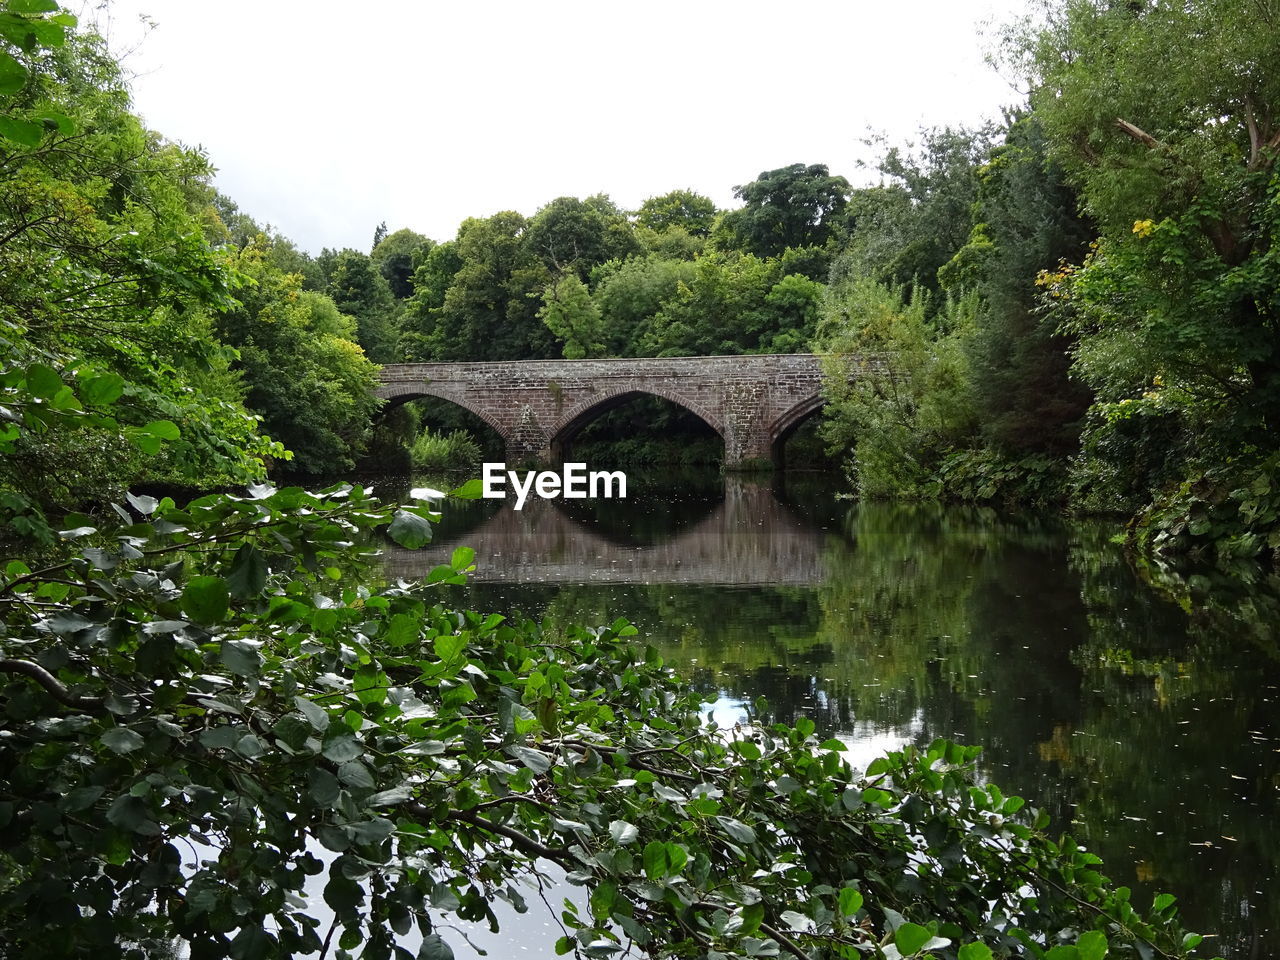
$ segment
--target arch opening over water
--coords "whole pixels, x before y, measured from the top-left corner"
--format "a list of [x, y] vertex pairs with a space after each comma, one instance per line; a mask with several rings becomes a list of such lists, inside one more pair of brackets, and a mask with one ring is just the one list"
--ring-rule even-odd
[[565, 413], [554, 427], [550, 442], [552, 461], [586, 460], [604, 466], [649, 463], [719, 463], [724, 457], [723, 428], [697, 403], [670, 390], [620, 389], [607, 395], [583, 402]]

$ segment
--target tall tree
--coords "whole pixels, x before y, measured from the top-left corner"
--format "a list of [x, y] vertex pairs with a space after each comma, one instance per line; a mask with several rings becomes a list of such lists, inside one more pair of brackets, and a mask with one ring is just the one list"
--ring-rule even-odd
[[386, 279], [393, 297], [403, 301], [413, 294], [413, 274], [418, 264], [434, 244], [430, 239], [409, 229], [402, 229], [384, 236], [373, 248], [371, 257], [380, 274]]
[[[255, 436], [255, 424], [240, 402], [242, 390], [227, 370], [231, 353], [212, 335], [211, 314], [232, 304], [232, 277], [203, 232], [216, 217], [208, 158], [151, 134], [131, 112], [120, 71], [99, 38], [67, 35], [76, 19], [44, 3], [8, 3], [0, 11], [0, 409], [0, 436], [6, 441], [0, 461], [0, 522], [32, 535], [47, 533], [42, 517], [148, 478], [212, 485], [261, 475], [261, 455], [280, 451]], [[8, 395], [23, 380], [36, 396], [24, 403]], [[92, 408], [111, 401], [111, 415], [98, 418]]]
[[332, 263], [325, 292], [334, 302], [340, 311], [354, 317], [357, 322], [357, 340], [371, 360], [377, 363], [388, 363], [398, 359], [396, 319], [397, 309], [387, 282], [370, 256], [353, 250], [344, 250], [337, 254]]
[[1088, 250], [1094, 226], [1077, 212], [1078, 196], [1066, 183], [1063, 169], [1049, 158], [1043, 128], [1034, 116], [1011, 117], [1004, 139], [978, 171], [978, 195], [973, 209], [976, 220], [968, 242], [937, 272], [944, 286], [953, 291], [977, 290], [982, 296], [971, 345], [974, 385], [986, 437], [998, 450], [1016, 457], [1028, 453], [1047, 453], [1061, 458], [1077, 451], [1084, 414], [1092, 398], [1087, 387], [1069, 376], [1071, 340], [1056, 330], [1064, 314], [1042, 303], [1035, 281], [1038, 274], [1064, 261], [1078, 262]]
[[552, 272], [572, 271], [585, 281], [592, 267], [610, 260], [621, 260], [640, 251], [640, 245], [625, 214], [605, 195], [596, 195], [583, 200], [571, 197], [559, 197], [540, 209], [529, 222], [524, 239], [529, 250]]
[[[1032, 104], [1060, 160], [1102, 233], [1098, 247], [1082, 264], [1046, 278], [1050, 287], [1071, 309], [1070, 329], [1079, 337], [1074, 368], [1099, 398], [1085, 440], [1096, 488], [1139, 507], [1154, 491], [1191, 479], [1189, 490], [1211, 491], [1221, 529], [1276, 521], [1277, 505], [1248, 504], [1231, 493], [1250, 486], [1249, 471], [1272, 472], [1280, 423], [1280, 203], [1280, 6], [1265, 0], [1195, 0], [1174, 4], [1139, 1], [1108, 4], [1069, 0], [1052, 7], [1043, 29], [1021, 35], [1017, 47], [1033, 83]], [[1170, 509], [1170, 523], [1206, 532], [1215, 524], [1195, 522], [1195, 505]]]
[[600, 355], [605, 349], [600, 310], [592, 300], [587, 286], [573, 273], [568, 273], [548, 284], [542, 295], [543, 305], [537, 313], [551, 332], [564, 343], [563, 354], [566, 359], [579, 359]]
[[826, 164], [807, 165], [797, 163], [786, 167], [762, 172], [753, 182], [735, 187], [735, 196], [744, 201], [744, 207], [724, 214], [720, 227], [720, 235], [731, 245], [761, 257], [778, 257], [786, 248], [825, 244], [831, 236], [833, 222], [837, 220], [847, 203], [850, 185], [844, 177], [831, 175]]
[[431, 359], [447, 361], [551, 358], [561, 353], [554, 337], [537, 316], [538, 300], [552, 273], [524, 240], [529, 221], [517, 212], [505, 211], [485, 219], [468, 218], [460, 227], [455, 247], [436, 265], [430, 255], [424, 266], [452, 267], [446, 261], [456, 256], [457, 263], [439, 308], [431, 307], [425, 299], [415, 306], [418, 317], [430, 325], [422, 343], [427, 346]]
[[691, 190], [679, 189], [645, 200], [635, 216], [638, 224], [659, 234], [671, 228], [680, 228], [692, 236], [709, 237], [718, 211], [712, 200]]
[[[919, 285], [935, 296], [940, 290], [939, 270], [967, 243], [974, 224], [973, 206], [978, 196], [979, 170], [986, 161], [991, 144], [990, 132], [948, 128], [924, 131], [918, 151], [890, 148], [878, 164], [884, 183], [855, 192], [842, 224], [849, 239], [834, 272], [840, 275], [869, 276], [891, 286]], [[930, 301], [936, 307], [942, 299], [932, 295]]]
[[293, 452], [292, 471], [320, 476], [353, 467], [362, 450], [378, 401], [372, 396], [376, 383], [375, 369], [356, 343], [357, 320], [340, 312], [328, 296], [301, 289], [300, 277], [275, 268], [264, 243], [254, 243], [238, 253], [233, 264], [238, 273], [252, 282], [241, 291], [238, 306], [220, 313], [216, 324], [220, 337], [237, 348], [238, 358], [235, 367], [247, 389], [246, 404], [263, 418], [266, 428]]

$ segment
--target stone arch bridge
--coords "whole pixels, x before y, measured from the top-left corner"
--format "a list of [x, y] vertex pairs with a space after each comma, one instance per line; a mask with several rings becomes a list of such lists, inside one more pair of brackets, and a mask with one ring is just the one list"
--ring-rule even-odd
[[493, 427], [506, 443], [508, 462], [567, 459], [574, 436], [582, 427], [611, 408], [641, 393], [662, 397], [696, 414], [725, 440], [724, 466], [730, 469], [780, 461], [782, 447], [791, 432], [822, 405], [820, 356], [807, 354], [698, 357], [389, 364], [382, 367], [377, 395], [393, 405], [428, 396], [445, 399], [465, 408]]

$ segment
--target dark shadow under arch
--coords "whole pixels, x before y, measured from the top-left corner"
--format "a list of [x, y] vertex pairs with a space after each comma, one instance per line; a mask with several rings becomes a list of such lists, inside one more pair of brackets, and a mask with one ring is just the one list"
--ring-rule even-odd
[[665, 400], [687, 411], [703, 422], [723, 440], [724, 434], [723, 424], [700, 405], [673, 390], [619, 386], [605, 389], [578, 403], [563, 414], [550, 430], [550, 446], [554, 458], [561, 459], [569, 455], [573, 440], [582, 429], [608, 412], [622, 406], [638, 397], [652, 396]]
[[488, 426], [505, 442], [510, 440], [502, 425], [480, 406], [473, 406], [443, 392], [432, 391], [429, 387], [418, 384], [397, 385], [384, 386], [376, 393], [386, 401], [381, 412], [384, 413], [396, 407], [415, 400], [430, 399], [448, 402], [480, 420]]
[[785, 450], [787, 443], [799, 428], [821, 412], [825, 406], [826, 400], [821, 394], [817, 394], [799, 403], [776, 421], [771, 435], [770, 452], [772, 461], [778, 467], [785, 467]]

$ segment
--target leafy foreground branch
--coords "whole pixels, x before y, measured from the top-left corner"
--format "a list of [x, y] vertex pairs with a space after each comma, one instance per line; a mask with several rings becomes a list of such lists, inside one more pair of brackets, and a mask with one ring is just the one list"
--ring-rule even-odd
[[207, 496], [185, 507], [135, 496], [111, 524], [73, 516], [60, 536], [64, 552], [36, 569], [10, 562], [0, 592], [3, 722], [0, 749], [0, 954], [13, 957], [152, 956], [183, 940], [194, 957], [450, 957], [438, 930], [454, 918], [495, 922], [495, 899], [525, 910], [517, 882], [556, 865], [590, 892], [585, 910], [566, 901], [557, 952], [589, 956], [740, 957], [1139, 958], [1192, 956], [1201, 938], [1181, 931], [1170, 896], [1142, 915], [1098, 873], [1099, 860], [1070, 841], [1047, 838], [1045, 818], [975, 777], [975, 749], [944, 742], [891, 754], [860, 775], [842, 758], [840, 741], [817, 742], [812, 722], [720, 731], [706, 724], [698, 701], [624, 623], [545, 636], [537, 624], [450, 610], [429, 598], [431, 584], [462, 581], [473, 555], [463, 548], [421, 584], [377, 584], [366, 545], [381, 528], [408, 547], [427, 541], [432, 515], [424, 505], [387, 508], [348, 486], [318, 494], [260, 486], [244, 497]]

